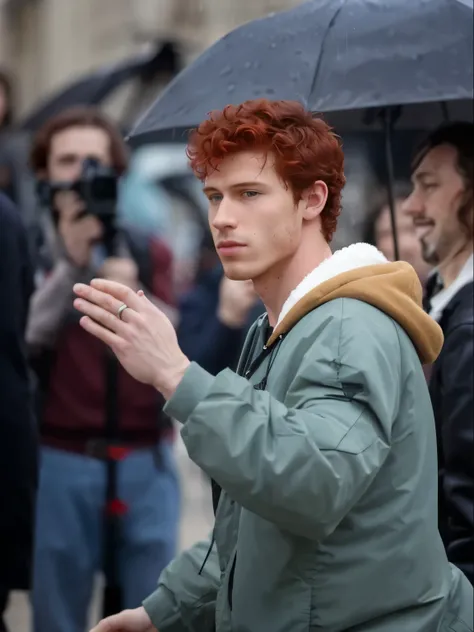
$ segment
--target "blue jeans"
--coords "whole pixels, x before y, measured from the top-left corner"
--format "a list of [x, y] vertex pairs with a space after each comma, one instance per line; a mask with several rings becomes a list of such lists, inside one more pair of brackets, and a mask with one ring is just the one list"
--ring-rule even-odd
[[[106, 467], [103, 462], [89, 457], [49, 448], [42, 448], [40, 479], [38, 495], [33, 586], [32, 596], [34, 632], [84, 632], [96, 573], [100, 571], [102, 562], [103, 516], [106, 488]], [[179, 515], [179, 485], [172, 445], [164, 441], [156, 450], [141, 450], [132, 453], [119, 464], [118, 477], [119, 496], [128, 506], [128, 511], [121, 520], [121, 546], [118, 552], [121, 584], [125, 608], [135, 608], [156, 588], [159, 575], [175, 554], [177, 546]]]

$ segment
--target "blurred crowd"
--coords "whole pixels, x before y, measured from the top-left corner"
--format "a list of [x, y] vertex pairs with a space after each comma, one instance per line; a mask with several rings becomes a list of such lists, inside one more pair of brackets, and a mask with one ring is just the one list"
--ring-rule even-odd
[[[143, 290], [173, 321], [183, 353], [213, 374], [235, 367], [248, 329], [264, 309], [250, 283], [225, 279], [206, 225], [206, 201], [188, 167], [183, 145], [144, 146], [130, 154], [119, 127], [99, 110], [88, 106], [69, 109], [49, 119], [28, 141], [28, 149], [21, 160], [9, 150], [14, 133], [11, 77], [0, 72], [0, 561], [0, 624], [10, 590], [31, 590], [34, 632], [83, 632], [95, 577], [104, 567], [108, 547], [103, 515], [107, 500], [107, 461], [116, 461], [117, 497], [122, 504], [113, 508], [121, 526], [114, 552], [124, 608], [136, 608], [155, 587], [160, 572], [172, 559], [178, 546], [180, 495], [175, 452], [176, 428], [162, 411], [163, 403], [154, 389], [139, 383], [117, 366], [111, 383], [111, 360], [104, 346], [81, 329], [73, 303], [72, 285], [100, 276]], [[398, 155], [400, 176], [394, 190], [399, 258], [413, 265], [424, 289], [424, 307], [441, 326], [446, 340], [436, 364], [426, 369], [437, 424], [439, 472], [439, 527], [450, 559], [474, 582], [473, 354], [473, 124], [452, 123], [433, 131], [416, 149], [411, 141]], [[390, 261], [395, 259], [392, 216], [382, 180], [362, 144], [354, 143], [348, 166], [348, 192], [344, 200], [345, 228], [336, 236], [337, 248], [361, 239], [377, 246]], [[356, 167], [367, 163], [363, 174]]]

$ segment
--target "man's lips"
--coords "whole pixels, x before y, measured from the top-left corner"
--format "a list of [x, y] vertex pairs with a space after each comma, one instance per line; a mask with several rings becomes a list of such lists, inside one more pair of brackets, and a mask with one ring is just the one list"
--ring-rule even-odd
[[246, 247], [246, 245], [241, 243], [230, 240], [225, 240], [217, 244], [217, 249], [221, 255], [231, 255], [236, 253], [240, 251], [241, 249]]
[[425, 238], [431, 231], [434, 227], [434, 222], [420, 222], [422, 221], [416, 222], [415, 220], [414, 224], [414, 228], [416, 236], [419, 240]]

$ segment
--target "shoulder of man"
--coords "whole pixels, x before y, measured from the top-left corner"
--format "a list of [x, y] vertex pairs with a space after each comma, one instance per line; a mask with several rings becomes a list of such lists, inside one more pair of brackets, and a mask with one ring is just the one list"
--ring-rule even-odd
[[[274, 364], [279, 366], [278, 371], [286, 371], [290, 377], [309, 372], [308, 366], [313, 366], [312, 370], [332, 381], [342, 379], [355, 383], [364, 375], [382, 373], [387, 370], [395, 371], [394, 375], [400, 375], [402, 357], [412, 359], [414, 364], [419, 362], [415, 349], [399, 324], [389, 315], [366, 302], [352, 298], [340, 297], [322, 304], [305, 314], [284, 336]], [[394, 392], [398, 390], [393, 383]], [[276, 340], [273, 344], [279, 344]]]
[[455, 295], [448, 304], [444, 310], [440, 320], [440, 324], [446, 337], [456, 328], [463, 325], [473, 325], [474, 321], [474, 282], [471, 281], [462, 287]]
[[370, 339], [397, 338], [397, 329], [401, 327], [394, 318], [380, 309], [362, 300], [344, 297], [337, 297], [314, 308], [303, 316], [292, 328], [297, 337], [301, 336], [308, 337], [308, 343], [312, 337], [315, 341], [323, 332], [330, 331], [332, 335], [337, 332], [343, 333], [350, 333], [371, 334]]

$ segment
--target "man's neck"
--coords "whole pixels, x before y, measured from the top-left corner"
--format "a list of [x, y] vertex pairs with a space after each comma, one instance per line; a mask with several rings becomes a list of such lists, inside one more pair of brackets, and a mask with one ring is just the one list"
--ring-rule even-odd
[[271, 327], [275, 326], [284, 304], [291, 293], [307, 275], [332, 254], [328, 244], [324, 241], [319, 247], [315, 244], [312, 249], [306, 248], [300, 248], [296, 254], [290, 259], [286, 259], [270, 269], [267, 273], [258, 278], [253, 280], [255, 291], [260, 297], [265, 306]]
[[473, 245], [471, 241], [469, 244], [453, 257], [449, 258], [444, 262], [439, 264], [438, 271], [442, 279], [444, 288], [447, 288], [454, 283], [469, 258], [473, 253]]

